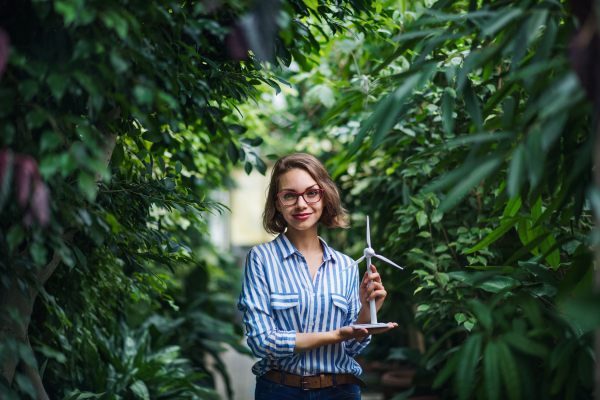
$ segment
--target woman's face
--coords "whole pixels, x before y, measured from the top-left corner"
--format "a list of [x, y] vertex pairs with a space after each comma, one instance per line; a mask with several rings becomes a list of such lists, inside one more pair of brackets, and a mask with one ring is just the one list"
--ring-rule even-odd
[[[281, 212], [288, 225], [288, 229], [305, 230], [315, 226], [321, 217], [323, 209], [323, 198], [316, 203], [307, 204], [302, 196], [298, 196], [297, 204], [290, 206], [283, 206], [278, 198], [276, 204], [277, 210]], [[309, 189], [321, 189], [309, 173], [302, 169], [293, 169], [280, 176], [278, 193], [285, 191], [292, 191], [298, 193], [303, 193]]]

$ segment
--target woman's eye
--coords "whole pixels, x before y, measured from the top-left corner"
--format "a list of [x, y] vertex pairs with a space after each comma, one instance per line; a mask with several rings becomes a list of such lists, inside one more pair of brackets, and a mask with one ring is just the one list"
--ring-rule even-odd
[[312, 190], [308, 192], [308, 196], [315, 196], [319, 193], [315, 190]]
[[284, 198], [287, 199], [291, 199], [295, 197], [295, 194], [290, 193], [286, 193], [285, 195], [284, 193]]

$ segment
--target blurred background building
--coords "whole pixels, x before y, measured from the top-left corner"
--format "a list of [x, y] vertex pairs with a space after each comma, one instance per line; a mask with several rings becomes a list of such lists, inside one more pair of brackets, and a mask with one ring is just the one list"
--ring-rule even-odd
[[[208, 227], [211, 240], [220, 250], [233, 253], [236, 257], [238, 267], [243, 271], [246, 255], [252, 246], [271, 241], [274, 237], [266, 233], [262, 226], [262, 217], [271, 170], [269, 167], [265, 177], [254, 171], [248, 176], [242, 168], [233, 172], [232, 177], [235, 183], [235, 187], [227, 191], [215, 192], [211, 196], [213, 200], [222, 203], [231, 209], [231, 213], [226, 212], [221, 215], [211, 215], [208, 220]], [[255, 378], [251, 371], [255, 360], [230, 348], [221, 357], [227, 367], [234, 393], [233, 400], [250, 400], [254, 398]], [[227, 399], [227, 392], [225, 382], [219, 373], [215, 373], [217, 390], [223, 399]], [[242, 316], [237, 309], [238, 315], [238, 322], [242, 324]]]

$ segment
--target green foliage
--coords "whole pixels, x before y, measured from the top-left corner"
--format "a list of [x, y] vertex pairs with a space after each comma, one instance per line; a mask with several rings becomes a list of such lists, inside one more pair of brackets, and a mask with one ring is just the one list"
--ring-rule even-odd
[[[31, 0], [0, 5], [0, 25], [11, 39], [10, 57], [0, 84], [0, 143], [12, 151], [0, 154], [0, 255], [1, 290], [13, 290], [0, 308], [9, 312], [8, 324], [24, 333], [14, 341], [3, 327], [0, 360], [3, 364], [10, 358], [40, 367], [51, 398], [152, 398], [166, 397], [211, 398], [212, 379], [203, 361], [208, 352], [217, 359], [216, 368], [228, 378], [218, 356], [224, 341], [240, 351], [241, 329], [233, 324], [233, 313], [217, 312], [218, 306], [231, 307], [232, 299], [219, 294], [225, 289], [236, 292], [222, 275], [233, 278], [232, 260], [214, 255], [203, 260], [201, 254], [210, 254], [211, 245], [199, 237], [206, 232], [204, 218], [208, 212], [225, 212], [225, 208], [206, 199], [211, 190], [229, 185], [228, 173], [235, 163], [265, 175], [267, 167], [259, 155], [263, 139], [247, 127], [239, 107], [248, 100], [259, 104], [264, 86], [279, 94], [288, 82], [276, 75], [276, 67], [287, 69], [293, 59], [307, 69], [314, 67], [310, 56], [321, 49], [306, 19], [316, 18], [335, 34], [352, 21], [360, 28], [360, 12], [370, 13], [363, 1], [341, 2], [338, 6], [290, 1], [270, 9], [240, 0], [221, 3], [120, 0]], [[261, 30], [260, 21], [265, 21], [280, 29], [274, 37], [265, 37], [259, 46], [272, 47], [269, 51], [256, 47], [241, 49], [245, 60], [237, 61], [230, 56], [240, 20], [248, 36]], [[23, 190], [22, 170], [7, 154], [31, 157], [36, 186], [43, 181], [49, 191], [49, 208]], [[0, 388], [9, 399], [32, 392], [31, 382], [19, 372], [12, 383], [0, 382]], [[155, 363], [149, 361], [167, 346], [178, 346], [180, 355]], [[39, 292], [32, 316], [18, 313], [16, 305], [33, 301]], [[169, 281], [168, 277], [183, 272], [197, 285], [188, 288], [181, 277]], [[30, 217], [29, 206], [34, 214], [43, 211], [49, 222]], [[24, 339], [28, 328], [37, 363]], [[276, 54], [268, 64], [257, 54]], [[144, 337], [142, 320], [152, 332]]]
[[[438, 2], [414, 2], [399, 10], [396, 3], [380, 2], [374, 11], [380, 28], [374, 35], [341, 36], [327, 43], [320, 58], [320, 68], [290, 78], [300, 94], [299, 100], [290, 100], [277, 129], [295, 129], [299, 134], [295, 150], [306, 150], [326, 160], [352, 213], [355, 230], [330, 234], [330, 245], [357, 257], [364, 246], [363, 230], [366, 215], [371, 216], [373, 243], [384, 247], [375, 249], [406, 268], [403, 274], [384, 266], [379, 269], [389, 294], [379, 316], [381, 320], [400, 321], [423, 332], [428, 348], [419, 367], [424, 382], [437, 381], [438, 393], [448, 398], [590, 398], [590, 376], [563, 369], [549, 360], [561, 348], [569, 348], [570, 363], [591, 362], [591, 330], [599, 321], [583, 318], [596, 310], [593, 299], [581, 297], [590, 291], [593, 267], [590, 249], [598, 240], [592, 235], [591, 138], [592, 110], [570, 65], [566, 51], [574, 29], [573, 16], [565, 4], [547, 1], [523, 2]], [[407, 335], [397, 340], [375, 337], [370, 352], [374, 358], [409, 359], [392, 346], [408, 346]], [[335, 102], [311, 92], [318, 85], [331, 88]]]

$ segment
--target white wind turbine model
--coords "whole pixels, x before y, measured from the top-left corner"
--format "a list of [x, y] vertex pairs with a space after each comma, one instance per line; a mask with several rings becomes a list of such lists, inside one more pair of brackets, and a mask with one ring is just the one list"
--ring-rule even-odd
[[[371, 258], [374, 257], [378, 258], [402, 270], [403, 268], [396, 264], [390, 260], [380, 255], [376, 254], [371, 247], [370, 234], [369, 222], [369, 218], [367, 215], [367, 243], [368, 247], [364, 249], [363, 256], [357, 260], [349, 266], [342, 271], [344, 271], [358, 265], [362, 261], [366, 258], [367, 263], [367, 267], [370, 268], [371, 262]], [[371, 324], [357, 324], [349, 325], [355, 329], [370, 328], [386, 327], [389, 325], [386, 323], [377, 323], [377, 315], [375, 299], [371, 299], [370, 302], [370, 308]], [[368, 286], [369, 287], [372, 282], [370, 282]], [[373, 272], [372, 268], [370, 272]]]

